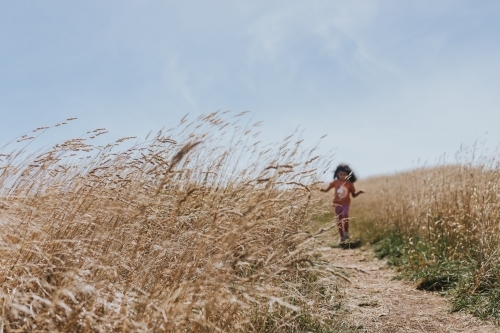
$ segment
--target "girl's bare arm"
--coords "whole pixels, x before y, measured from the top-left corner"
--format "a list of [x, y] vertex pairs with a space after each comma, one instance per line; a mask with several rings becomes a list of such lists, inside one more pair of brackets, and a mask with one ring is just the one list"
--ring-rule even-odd
[[325, 192], [327, 192], [334, 187], [331, 182], [328, 187], [325, 189], [320, 189], [320, 191]]
[[365, 192], [364, 190], [360, 190], [357, 192], [353, 192], [352, 194], [353, 198], [354, 198], [363, 193], [365, 193]]

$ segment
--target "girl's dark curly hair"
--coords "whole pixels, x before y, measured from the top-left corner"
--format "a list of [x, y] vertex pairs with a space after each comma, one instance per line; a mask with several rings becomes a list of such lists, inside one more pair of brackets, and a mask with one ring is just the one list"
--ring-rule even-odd
[[347, 173], [348, 175], [346, 179], [351, 182], [353, 183], [357, 181], [357, 177], [356, 176], [350, 167], [346, 164], [339, 164], [334, 172], [334, 179], [338, 179], [338, 173], [342, 171]]

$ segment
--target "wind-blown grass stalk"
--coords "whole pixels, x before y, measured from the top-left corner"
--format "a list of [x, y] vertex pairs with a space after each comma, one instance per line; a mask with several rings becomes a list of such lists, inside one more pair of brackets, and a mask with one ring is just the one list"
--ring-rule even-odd
[[98, 147], [87, 142], [106, 130], [99, 129], [80, 139], [68, 140], [36, 155], [13, 159], [12, 154], [4, 154], [0, 177], [0, 222], [3, 228], [0, 243], [0, 271], [2, 310], [0, 317], [0, 330], [105, 332], [112, 331], [142, 332], [151, 331], [261, 331], [290, 332], [334, 326], [336, 295], [335, 275], [317, 262], [310, 245], [315, 236], [307, 233], [310, 217], [307, 207], [313, 206], [310, 190], [328, 159], [318, 158], [292, 136], [279, 145], [262, 148], [253, 136], [253, 127], [239, 128], [233, 124], [241, 115], [221, 117], [215, 113], [188, 124], [184, 118], [180, 126], [170, 131], [160, 132], [153, 138], [124, 150], [119, 149], [121, 141]]

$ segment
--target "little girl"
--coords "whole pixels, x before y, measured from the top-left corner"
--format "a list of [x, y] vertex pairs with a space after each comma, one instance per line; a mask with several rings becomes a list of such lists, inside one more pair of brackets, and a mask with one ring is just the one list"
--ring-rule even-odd
[[340, 236], [340, 242], [344, 242], [345, 240], [350, 238], [349, 233], [349, 225], [348, 216], [350, 205], [350, 195], [356, 198], [359, 194], [366, 193], [362, 190], [356, 192], [355, 188], [353, 183], [357, 180], [356, 176], [348, 165], [344, 164], [340, 164], [336, 169], [334, 173], [334, 181], [329, 184], [328, 188], [324, 189], [319, 189], [323, 192], [328, 192], [330, 189], [335, 188], [335, 193], [333, 203], [338, 223], [338, 228]]

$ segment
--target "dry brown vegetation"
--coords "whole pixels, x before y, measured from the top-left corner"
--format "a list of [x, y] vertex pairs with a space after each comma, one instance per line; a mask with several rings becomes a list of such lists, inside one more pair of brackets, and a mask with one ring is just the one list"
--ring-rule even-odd
[[450, 292], [453, 296], [453, 310], [467, 309], [479, 316], [499, 318], [500, 288], [500, 162], [496, 156], [491, 157], [477, 156], [474, 148], [461, 150], [454, 163], [431, 168], [423, 168], [390, 176], [376, 177], [362, 181], [360, 185], [366, 188], [370, 194], [360, 198], [354, 208], [355, 222], [359, 225], [365, 239], [377, 244], [379, 255], [388, 258], [389, 262], [400, 266], [405, 276], [417, 280], [421, 289]]
[[[0, 175], [0, 220], [2, 227], [0, 242], [0, 271], [2, 311], [0, 315], [0, 331], [146, 332], [167, 331], [201, 332], [222, 331], [290, 332], [299, 331], [336, 331], [335, 311], [338, 306], [336, 278], [341, 275], [324, 265], [313, 250], [317, 234], [308, 233], [315, 200], [310, 191], [320, 172], [327, 171], [329, 160], [315, 156], [314, 149], [304, 149], [299, 136], [291, 136], [278, 145], [264, 146], [255, 140], [254, 126], [239, 126], [238, 121], [248, 121], [244, 115], [211, 114], [189, 124], [185, 119], [173, 130], [161, 132], [152, 138], [120, 150], [120, 145], [126, 138], [105, 146], [89, 145], [90, 139], [104, 132], [103, 128], [90, 132], [84, 138], [69, 140], [31, 156], [21, 151], [8, 153], [9, 146], [3, 148]], [[34, 139], [29, 135], [18, 139], [19, 145]]]

